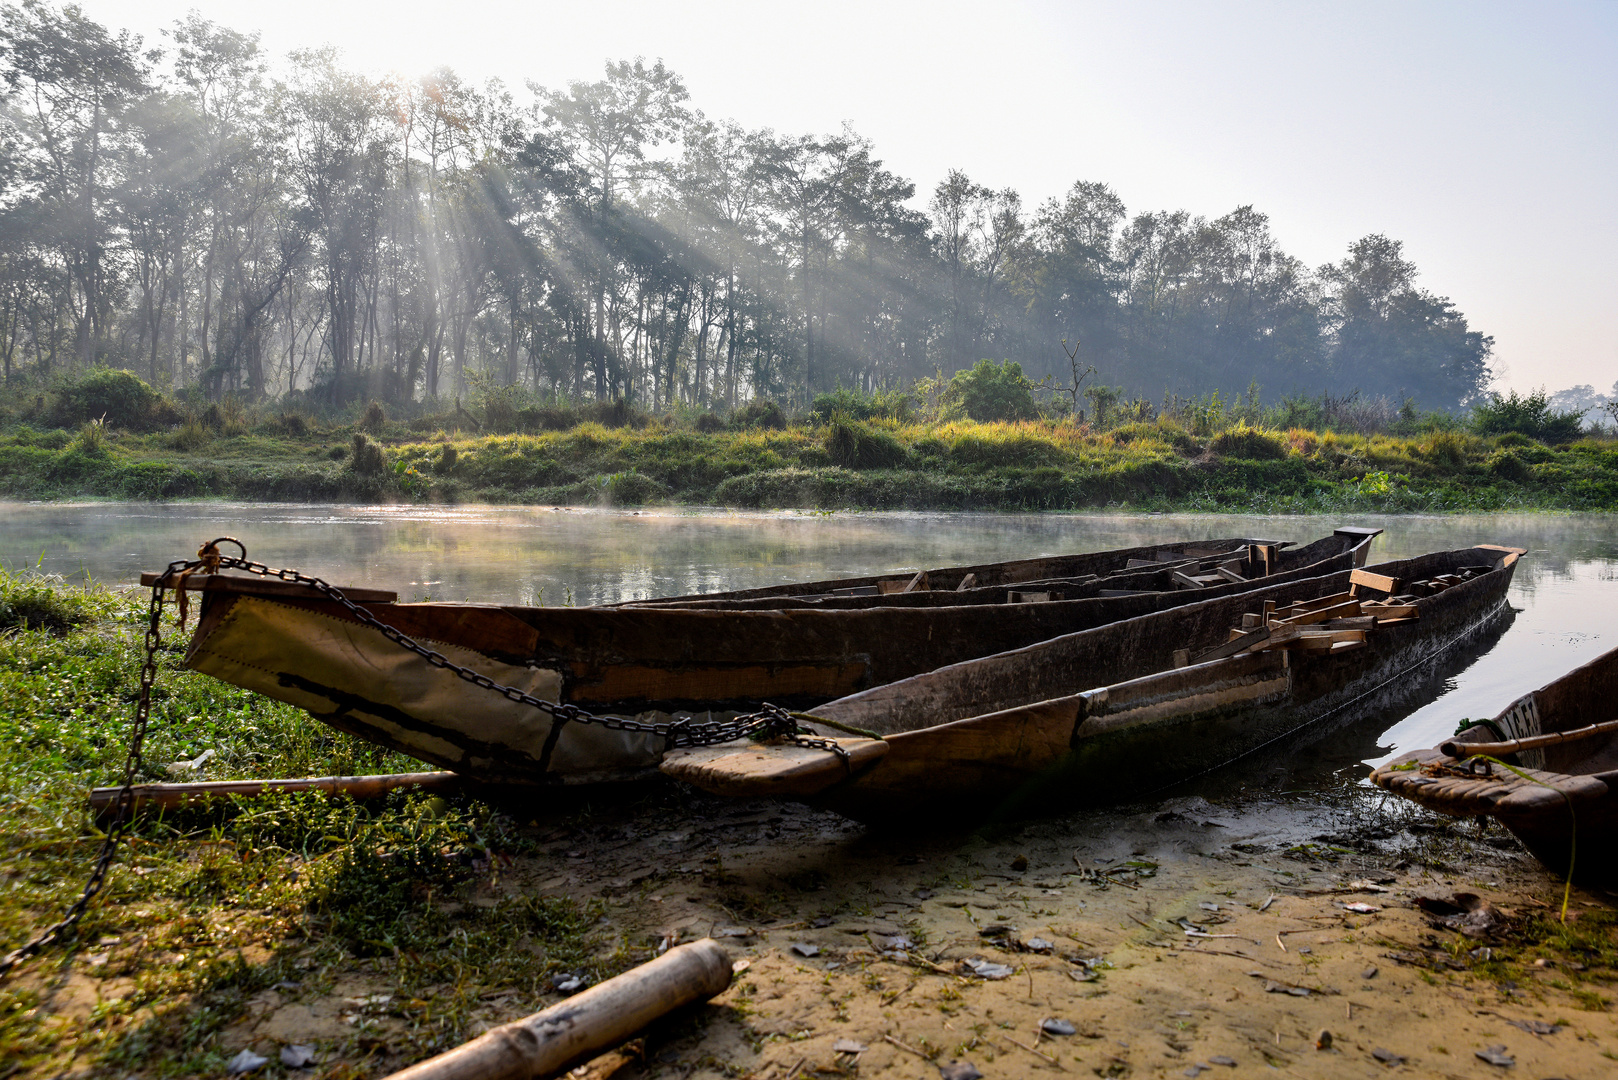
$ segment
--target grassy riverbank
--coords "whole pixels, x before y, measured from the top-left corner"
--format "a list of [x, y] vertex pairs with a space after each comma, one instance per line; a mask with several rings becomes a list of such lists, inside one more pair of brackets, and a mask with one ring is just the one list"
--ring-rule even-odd
[[480, 435], [447, 426], [387, 421], [317, 427], [299, 420], [140, 434], [87, 425], [75, 431], [15, 425], [0, 435], [0, 496], [25, 499], [218, 497], [278, 501], [406, 501], [559, 504], [677, 504], [812, 508], [1050, 510], [1110, 507], [1270, 512], [1409, 512], [1618, 509], [1618, 441], [1592, 437], [1550, 447], [1518, 434], [1485, 436], [1449, 429], [1410, 435], [1362, 435], [1236, 425], [1197, 435], [1169, 419], [1099, 430], [1062, 421], [907, 423], [878, 419], [861, 422], [838, 418], [783, 427], [704, 430], [670, 421], [610, 427], [594, 421], [538, 434]]
[[[665, 935], [687, 940], [721, 929], [728, 948], [751, 965], [721, 999], [652, 1028], [629, 1075], [719, 1077], [841, 1070], [836, 1038], [869, 1044], [860, 1075], [908, 1077], [927, 1065], [882, 1039], [885, 1032], [938, 1065], [958, 1057], [1021, 1074], [1033, 1058], [998, 1037], [1053, 1014], [1070, 1018], [1086, 1037], [1045, 1041], [1041, 1050], [1081, 1074], [1123, 1075], [1215, 1056], [1349, 1073], [1385, 1046], [1427, 1072], [1501, 1041], [1534, 1073], [1595, 1075], [1618, 1042], [1610, 1003], [1618, 971], [1618, 931], [1609, 899], [1577, 889], [1569, 922], [1557, 919], [1562, 890], [1522, 859], [1478, 842], [1475, 827], [1346, 792], [1338, 802], [1267, 800], [1255, 811], [1182, 799], [1175, 814], [1154, 806], [976, 836], [870, 835], [830, 815], [768, 803], [722, 802], [663, 787], [626, 801], [502, 812], [472, 799], [403, 797], [365, 806], [313, 796], [270, 799], [142, 819], [77, 934], [0, 983], [0, 1038], [8, 1078], [221, 1076], [244, 1049], [269, 1060], [254, 1076], [360, 1080], [380, 1076], [559, 999], [557, 975], [597, 980], [651, 957]], [[145, 629], [145, 597], [72, 589], [24, 574], [0, 574], [0, 904], [0, 952], [15, 947], [57, 916], [77, 894], [100, 842], [82, 801], [86, 786], [113, 783], [122, 765]], [[224, 779], [409, 769], [417, 764], [336, 733], [297, 711], [184, 670], [174, 644], [163, 649], [142, 779]], [[1510, 916], [1489, 946], [1431, 928], [1410, 895], [1477, 890]], [[1061, 956], [1030, 954], [980, 935], [981, 925], [1007, 921], [1057, 943]], [[1004, 983], [951, 975], [961, 957], [985, 956], [1021, 969]], [[1190, 918], [1239, 939], [1192, 951], [1175, 919]], [[926, 960], [878, 955], [870, 935], [903, 933]], [[1499, 1018], [1554, 1021], [1565, 1033], [1531, 1040]], [[1282, 985], [1311, 987], [1308, 996], [1255, 993], [1254, 965]], [[1191, 1016], [1163, 1046], [1142, 1041], [1167, 1016]], [[314, 1070], [283, 1068], [282, 1048], [313, 1047]], [[1132, 884], [1089, 872], [1119, 862], [1143, 869]], [[1339, 1035], [1330, 1060], [1309, 1042], [1323, 1025]], [[1344, 912], [1347, 900], [1370, 900], [1372, 916]], [[1352, 987], [1352, 1025], [1336, 992]], [[1392, 886], [1358, 894], [1368, 876]]]

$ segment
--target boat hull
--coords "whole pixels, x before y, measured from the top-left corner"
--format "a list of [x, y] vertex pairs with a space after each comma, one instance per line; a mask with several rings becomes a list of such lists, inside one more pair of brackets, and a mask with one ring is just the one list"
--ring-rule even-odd
[[[1167, 662], [1171, 648], [1215, 644], [1259, 594], [1216, 600], [1101, 628], [921, 676], [823, 706], [815, 715], [885, 734], [890, 751], [872, 770], [818, 796], [817, 804], [869, 822], [951, 811], [1015, 813], [1048, 802], [1071, 804], [1117, 802], [1139, 797], [1205, 773], [1334, 718], [1350, 720], [1357, 706], [1398, 691], [1399, 678], [1434, 663], [1484, 632], [1503, 615], [1516, 555], [1474, 549], [1377, 566], [1374, 571], [1397, 577], [1441, 573], [1491, 557], [1499, 568], [1420, 602], [1420, 619], [1377, 628], [1362, 647], [1333, 656], [1283, 652], [1254, 653], [1173, 670]], [[1263, 591], [1281, 604], [1346, 590], [1347, 572]], [[937, 717], [971, 710], [973, 701], [1004, 702], [1011, 697], [1024, 702], [937, 724]], [[1107, 680], [1107, 667], [1141, 669], [1134, 678]]]
[[[769, 703], [790, 708], [810, 707], [929, 670], [1095, 626], [1171, 609], [1199, 597], [1247, 591], [1260, 583], [1244, 582], [1209, 589], [1030, 603], [950, 607], [885, 606], [854, 610], [735, 610], [663, 608], [548, 608], [442, 603], [399, 604], [376, 598], [357, 606], [370, 617], [460, 665], [542, 699], [651, 723], [682, 713], [732, 715]], [[339, 602], [279, 581], [216, 577], [202, 580], [203, 616], [190, 646], [187, 665], [228, 682], [298, 706], [335, 728], [491, 783], [572, 783], [641, 776], [656, 765], [662, 748], [651, 736], [571, 723], [558, 735], [546, 714], [462, 679], [366, 624]], [[1263, 580], [1262, 587], [1361, 561], [1372, 534], [1362, 533], [1319, 541], [1316, 562]]]

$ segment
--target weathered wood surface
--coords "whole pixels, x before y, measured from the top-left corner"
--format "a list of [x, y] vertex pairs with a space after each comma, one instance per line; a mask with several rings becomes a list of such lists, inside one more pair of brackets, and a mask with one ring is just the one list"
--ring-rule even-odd
[[[135, 785], [131, 790], [133, 811], [175, 808], [192, 803], [223, 799], [259, 797], [266, 794], [316, 791], [331, 795], [340, 795], [360, 801], [382, 797], [394, 791], [406, 789], [437, 792], [458, 791], [466, 785], [465, 778], [454, 772], [436, 771], [419, 773], [360, 776], [333, 776], [272, 780], [251, 780], [185, 783], [156, 783]], [[115, 812], [121, 787], [99, 787], [89, 792], [88, 803], [98, 817]]]
[[553, 1076], [627, 1040], [650, 1023], [678, 1008], [719, 995], [731, 985], [733, 963], [724, 948], [710, 938], [675, 947], [664, 955], [525, 1018], [497, 1027], [457, 1048], [395, 1073], [388, 1080], [531, 1080]]
[[[185, 592], [232, 592], [264, 596], [320, 599], [321, 593], [310, 586], [269, 577], [226, 572], [217, 574], [194, 573], [185, 580]], [[366, 588], [344, 588], [342, 593], [357, 603], [392, 603], [397, 601], [397, 592]], [[139, 583], [144, 587], [151, 587], [160, 583], [170, 590], [177, 588], [179, 575], [170, 576], [165, 573], [142, 572]]]
[[1453, 760], [1440, 750], [1423, 750], [1407, 754], [1373, 771], [1372, 779], [1378, 786], [1435, 810], [1456, 816], [1500, 815], [1504, 817], [1564, 807], [1569, 799], [1577, 803], [1610, 795], [1607, 784], [1593, 777], [1519, 767], [1521, 776], [1496, 766], [1491, 774], [1464, 776], [1445, 774], [1433, 776], [1423, 771], [1423, 766], [1454, 765]]
[[[1168, 671], [1178, 643], [1199, 644], [1229, 630], [1253, 595], [1203, 602], [934, 671], [822, 706], [813, 715], [884, 732], [892, 749], [875, 767], [813, 801], [870, 821], [926, 806], [943, 809], [993, 805], [1032, 784], [1087, 798], [1134, 797], [1234, 759], [1294, 730], [1326, 711], [1400, 682], [1399, 675], [1433, 660], [1498, 617], [1511, 576], [1509, 567], [1422, 602], [1425, 618], [1375, 632], [1292, 630], [1322, 636], [1327, 649], [1319, 652], [1257, 651]], [[1302, 584], [1280, 586], [1264, 594], [1282, 604], [1336, 595], [1347, 582], [1347, 571]], [[1476, 556], [1469, 549], [1386, 565], [1389, 573], [1442, 570]]]
[[888, 742], [877, 739], [838, 737], [830, 738], [849, 756], [847, 761], [832, 751], [780, 741], [769, 743], [738, 742], [709, 747], [676, 749], [666, 753], [659, 768], [664, 774], [714, 794], [741, 797], [756, 796], [805, 797], [819, 793], [873, 766], [889, 752]]
[[1447, 741], [1440, 746], [1441, 753], [1453, 758], [1462, 758], [1483, 755], [1498, 757], [1514, 755], [1526, 751], [1551, 747], [1604, 735], [1618, 734], [1618, 719], [1590, 725], [1576, 729], [1498, 742], [1471, 743], [1458, 740]]

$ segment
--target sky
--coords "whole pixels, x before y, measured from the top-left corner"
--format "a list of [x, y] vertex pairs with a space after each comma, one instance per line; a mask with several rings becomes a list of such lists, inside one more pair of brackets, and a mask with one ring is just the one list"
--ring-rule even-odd
[[160, 30], [190, 8], [223, 25], [258, 32], [271, 53], [331, 43], [359, 70], [413, 77], [444, 65], [475, 81], [498, 76], [516, 89], [600, 78], [606, 59], [661, 58], [687, 82], [693, 105], [711, 116], [792, 134], [832, 132], [846, 122], [871, 140], [888, 167], [918, 185], [917, 206], [952, 167], [991, 187], [1014, 187], [1030, 208], [1082, 179], [1107, 182], [1133, 212], [1181, 208], [1213, 218], [1247, 203], [1268, 214], [1282, 247], [1313, 267], [1342, 258], [1352, 240], [1376, 232], [1398, 239], [1422, 273], [1419, 285], [1452, 300], [1477, 330], [1493, 335], [1500, 388], [1557, 390], [1580, 383], [1608, 393], [1618, 378], [1618, 0], [1571, 3], [1145, 0], [1126, 3], [926, 0], [554, 3], [549, 0], [357, 3], [352, 0], [78, 0], [87, 15], [162, 45]]

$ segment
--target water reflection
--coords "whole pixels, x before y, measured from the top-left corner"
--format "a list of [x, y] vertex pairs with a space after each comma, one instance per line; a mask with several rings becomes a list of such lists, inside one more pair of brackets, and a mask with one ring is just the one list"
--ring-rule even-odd
[[1329, 754], [1379, 761], [1410, 747], [1431, 745], [1452, 731], [1459, 717], [1492, 715], [1518, 696], [1618, 644], [1618, 521], [1611, 515], [1482, 515], [1335, 519], [1238, 515], [870, 513], [603, 511], [524, 507], [352, 507], [209, 503], [167, 504], [0, 504], [0, 557], [10, 569], [25, 565], [117, 583], [192, 553], [201, 541], [223, 533], [240, 537], [255, 559], [348, 583], [395, 589], [404, 597], [530, 604], [593, 603], [1070, 552], [1165, 541], [1247, 535], [1306, 543], [1342, 523], [1383, 527], [1371, 561], [1483, 542], [1528, 548], [1509, 598], [1520, 613], [1486, 655], [1457, 672], [1436, 673], [1435, 699], [1407, 715], [1368, 717]]

